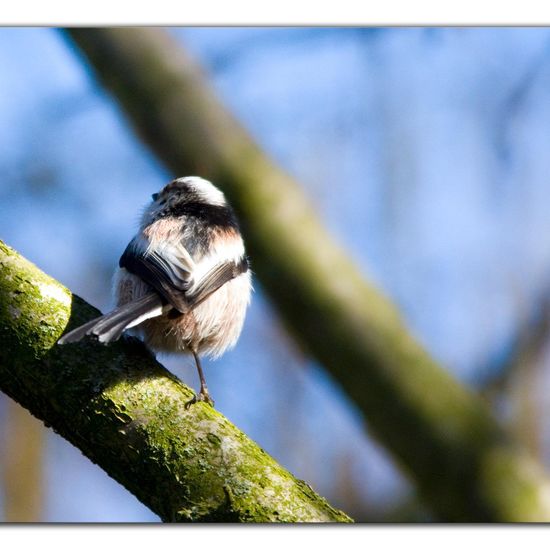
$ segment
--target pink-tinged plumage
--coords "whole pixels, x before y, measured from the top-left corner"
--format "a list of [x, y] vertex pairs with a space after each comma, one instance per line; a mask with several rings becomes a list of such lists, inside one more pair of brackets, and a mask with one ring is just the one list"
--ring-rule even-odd
[[120, 266], [115, 273], [113, 285], [117, 309], [74, 330], [60, 339], [60, 344], [76, 342], [88, 335], [94, 335], [105, 344], [119, 338], [123, 331], [131, 329], [139, 333], [150, 347], [158, 351], [189, 353], [194, 355], [202, 386], [197, 399], [211, 402], [199, 359], [200, 354], [217, 357], [236, 343], [241, 332], [252, 289], [250, 273], [243, 243], [235, 216], [221, 192], [209, 182], [197, 177], [175, 179], [154, 196], [152, 201], [144, 211], [138, 233], [130, 242], [120, 260]]

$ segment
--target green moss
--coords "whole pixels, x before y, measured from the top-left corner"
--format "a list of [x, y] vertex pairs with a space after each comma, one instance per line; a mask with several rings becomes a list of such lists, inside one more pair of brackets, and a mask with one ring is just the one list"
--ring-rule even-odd
[[[170, 473], [183, 490], [177, 516], [180, 520], [205, 521], [235, 520], [258, 521], [325, 521], [346, 518], [332, 511], [329, 506], [311, 491], [304, 493], [304, 486], [281, 468], [267, 454], [208, 405], [199, 404], [188, 411], [182, 405], [189, 398], [186, 391], [181, 397], [179, 384], [175, 380], [160, 379], [153, 382], [157, 385], [156, 391], [144, 400], [134, 398], [143, 394], [143, 388], [122, 383], [109, 389], [109, 400], [118, 403], [125, 399], [124, 413], [129, 421], [123, 432], [136, 431], [147, 441], [147, 456], [141, 456], [147, 461], [170, 466]], [[312, 504], [317, 501], [323, 504], [318, 510]], [[279, 502], [276, 508], [270, 509], [271, 501]], [[296, 501], [302, 501], [299, 507]]]
[[[35, 361], [45, 355], [61, 334], [69, 319], [71, 302], [71, 294], [54, 280], [43, 274], [33, 280], [33, 266], [2, 244], [0, 248], [0, 292], [4, 298], [0, 302], [0, 324], [3, 328], [0, 333], [0, 346], [9, 349], [18, 361], [23, 362]], [[17, 326], [15, 338], [10, 337], [13, 333], [7, 328]]]

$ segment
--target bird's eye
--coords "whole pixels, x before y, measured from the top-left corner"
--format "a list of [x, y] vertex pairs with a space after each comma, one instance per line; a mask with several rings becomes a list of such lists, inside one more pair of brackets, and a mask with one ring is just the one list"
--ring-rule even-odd
[[151, 195], [153, 201], [156, 201], [158, 199], [159, 193], [155, 193]]

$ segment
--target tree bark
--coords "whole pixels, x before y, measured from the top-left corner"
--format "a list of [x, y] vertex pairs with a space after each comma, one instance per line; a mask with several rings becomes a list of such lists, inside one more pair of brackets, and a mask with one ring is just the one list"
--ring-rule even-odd
[[295, 478], [212, 407], [201, 402], [186, 410], [185, 405], [193, 392], [159, 364], [139, 339], [127, 338], [112, 345], [104, 346], [90, 339], [81, 343], [61, 346], [55, 345], [62, 333], [98, 315], [97, 311], [0, 241], [0, 388], [77, 447], [165, 521], [240, 522], [345, 522], [350, 520], [345, 514], [333, 508], [304, 482]]
[[549, 483], [540, 468], [508, 439], [480, 400], [435, 363], [428, 353], [412, 338], [393, 305], [364, 276], [322, 226], [297, 184], [266, 158], [255, 143], [215, 97], [201, 72], [164, 30], [148, 28], [70, 29], [66, 33], [86, 56], [99, 80], [114, 94], [137, 132], [177, 176], [196, 174], [211, 179], [225, 191], [238, 211], [255, 272], [296, 340], [324, 365], [365, 415], [374, 434], [389, 449], [416, 482], [422, 496], [441, 519], [463, 521], [550, 521]]

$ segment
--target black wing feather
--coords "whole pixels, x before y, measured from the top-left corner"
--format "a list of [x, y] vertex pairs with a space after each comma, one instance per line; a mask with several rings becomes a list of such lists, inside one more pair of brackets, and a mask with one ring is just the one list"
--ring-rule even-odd
[[201, 303], [225, 284], [248, 270], [249, 266], [247, 258], [243, 258], [240, 263], [230, 262], [219, 264], [207, 272], [195, 289], [187, 294], [187, 300], [191, 307], [195, 307]]
[[129, 244], [119, 261], [119, 266], [126, 269], [130, 272], [139, 277], [159, 293], [165, 301], [169, 303], [179, 311], [185, 313], [190, 309], [185, 297], [186, 286], [185, 282], [179, 283], [175, 280], [174, 271], [169, 262], [157, 253], [144, 251], [139, 248], [133, 239]]

